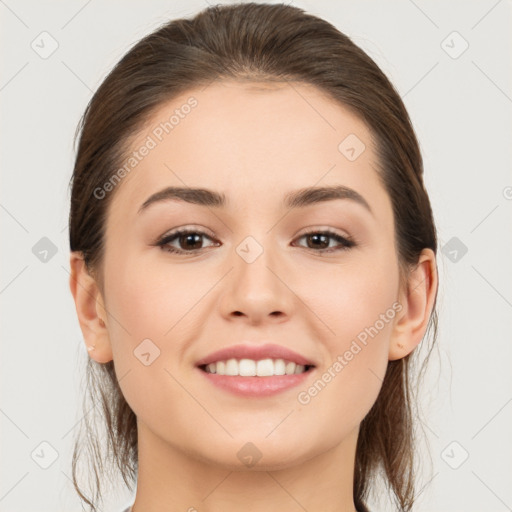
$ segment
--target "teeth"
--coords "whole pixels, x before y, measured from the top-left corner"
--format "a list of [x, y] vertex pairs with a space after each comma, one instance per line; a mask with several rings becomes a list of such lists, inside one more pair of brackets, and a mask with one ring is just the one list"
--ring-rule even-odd
[[293, 374], [295, 373], [296, 365], [296, 364], [292, 362], [288, 362], [286, 365], [285, 369], [285, 373], [288, 375]]
[[253, 360], [247, 359], [243, 359], [238, 362], [233, 358], [234, 366], [238, 364], [238, 374], [242, 376], [256, 376], [257, 372], [257, 363]]
[[231, 376], [235, 376], [239, 374], [239, 370], [237, 361], [234, 359], [229, 359], [226, 363], [225, 370], [225, 374]]
[[244, 359], [238, 360], [233, 358], [228, 360], [207, 364], [205, 370], [209, 373], [215, 373], [219, 375], [236, 376], [261, 376], [288, 375], [304, 373], [306, 370], [305, 366], [281, 359], [265, 359], [257, 361], [249, 359]]
[[276, 359], [278, 360], [274, 360], [274, 374], [277, 375], [285, 375], [286, 373], [286, 368], [285, 361], [281, 359]]
[[265, 360], [260, 360], [257, 362], [256, 369], [256, 375], [259, 376], [270, 376], [274, 375], [274, 364], [272, 360], [273, 359], [263, 359]]

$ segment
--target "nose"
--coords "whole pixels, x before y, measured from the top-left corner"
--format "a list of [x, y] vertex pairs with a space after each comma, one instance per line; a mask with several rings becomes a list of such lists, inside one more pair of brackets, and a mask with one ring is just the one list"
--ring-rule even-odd
[[233, 268], [227, 277], [227, 282], [220, 300], [221, 313], [230, 321], [239, 316], [241, 320], [253, 325], [268, 321], [280, 323], [290, 317], [294, 295], [290, 287], [291, 273], [286, 271], [286, 266], [278, 256], [277, 249], [271, 251], [268, 247], [264, 248], [253, 240], [251, 244], [241, 244], [233, 254], [231, 259]]

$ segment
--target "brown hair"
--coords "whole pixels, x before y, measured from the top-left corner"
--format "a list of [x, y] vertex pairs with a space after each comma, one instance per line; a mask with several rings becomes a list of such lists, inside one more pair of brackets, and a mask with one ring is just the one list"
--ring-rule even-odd
[[[127, 154], [131, 140], [160, 105], [189, 90], [217, 79], [294, 81], [314, 85], [353, 112], [367, 124], [375, 141], [380, 177], [392, 201], [395, 225], [395, 239], [402, 279], [416, 264], [423, 248], [437, 249], [436, 231], [429, 200], [423, 182], [423, 163], [418, 143], [406, 109], [397, 91], [373, 60], [333, 25], [296, 7], [279, 4], [241, 4], [209, 7], [192, 18], [171, 21], [135, 44], [109, 73], [90, 101], [77, 129], [80, 139], [73, 173], [69, 224], [71, 251], [80, 251], [103, 292], [101, 269], [106, 215], [115, 190], [99, 201], [93, 191], [108, 181]], [[360, 426], [354, 473], [354, 502], [362, 510], [379, 473], [383, 476], [399, 510], [410, 511], [415, 499], [414, 416], [410, 374], [416, 350], [404, 358], [390, 361], [379, 396]], [[137, 473], [137, 427], [135, 415], [124, 399], [115, 374], [113, 360], [102, 365], [88, 358], [86, 373], [88, 390], [94, 402], [102, 403], [102, 423], [107, 429], [106, 456], [118, 468], [127, 486], [132, 489]], [[102, 448], [84, 402], [86, 441], [76, 440], [73, 455], [73, 483], [81, 498], [95, 511], [95, 501], [101, 497], [100, 476], [104, 474]], [[90, 500], [78, 485], [77, 464], [83, 450], [88, 451], [95, 479], [95, 493]], [[437, 314], [434, 308], [426, 332], [434, 331], [426, 363], [433, 347], [437, 329]]]

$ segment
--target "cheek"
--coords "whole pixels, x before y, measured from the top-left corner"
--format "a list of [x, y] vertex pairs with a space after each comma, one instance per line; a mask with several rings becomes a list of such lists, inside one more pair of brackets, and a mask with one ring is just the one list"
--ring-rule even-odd
[[311, 280], [308, 297], [305, 301], [318, 318], [322, 320], [316, 326], [324, 325], [322, 368], [318, 368], [317, 377], [310, 387], [299, 391], [297, 399], [316, 418], [332, 422], [333, 416], [339, 419], [340, 425], [349, 421], [354, 428], [365, 416], [377, 398], [387, 368], [389, 347], [393, 324], [402, 306], [396, 302], [398, 295], [398, 267], [389, 255], [368, 264], [361, 261], [356, 264], [330, 269], [325, 275], [318, 271], [315, 281]]
[[147, 265], [145, 258], [118, 254], [114, 252], [110, 260], [112, 262], [106, 273], [109, 279], [107, 288], [109, 301], [108, 305], [109, 311], [119, 322], [113, 321], [113, 345], [121, 339], [125, 347], [127, 338], [132, 345], [138, 345], [142, 340], [149, 338], [162, 349], [170, 337], [176, 338], [177, 333], [187, 324], [189, 314], [197, 303], [211, 288], [211, 278], [199, 279], [195, 273], [182, 269], [177, 265]]
[[392, 257], [381, 257], [368, 262], [354, 257], [345, 264], [317, 266], [314, 271], [304, 272], [300, 287], [304, 292], [303, 299], [318, 320], [318, 327], [324, 326], [321, 331], [332, 353], [348, 349], [350, 342], [359, 336], [359, 340], [364, 344], [366, 329], [376, 325], [378, 335], [372, 330], [372, 337], [382, 341], [380, 345], [385, 344], [385, 340], [389, 337], [392, 321], [396, 315], [398, 292], [398, 265]]
[[175, 371], [175, 362], [180, 361], [186, 338], [186, 330], [190, 328], [187, 314], [198, 300], [208, 289], [207, 284], [189, 278], [182, 272], [155, 266], [145, 265], [143, 259], [111, 251], [110, 260], [106, 260], [106, 287], [108, 298], [107, 307], [112, 318], [109, 327], [109, 336], [111, 341], [116, 372], [123, 395], [137, 417], [144, 419], [161, 416], [164, 421], [171, 413], [172, 403], [187, 403], [190, 398], [172, 376], [182, 381]]

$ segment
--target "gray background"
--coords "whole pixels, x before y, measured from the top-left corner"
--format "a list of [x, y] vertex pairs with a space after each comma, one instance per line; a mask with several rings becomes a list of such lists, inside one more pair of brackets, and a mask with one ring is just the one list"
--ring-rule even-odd
[[[424, 487], [415, 511], [498, 512], [512, 510], [512, 432], [511, 312], [512, 304], [511, 239], [512, 177], [510, 172], [512, 139], [511, 2], [494, 0], [475, 2], [396, 1], [296, 1], [290, 2], [330, 21], [370, 54], [397, 87], [409, 111], [423, 151], [427, 184], [440, 234], [440, 335], [422, 397], [429, 448], [423, 447]], [[1, 114], [1, 171], [0, 220], [3, 240], [0, 282], [2, 353], [0, 359], [1, 392], [0, 405], [1, 446], [0, 511], [81, 511], [80, 503], [72, 488], [70, 467], [72, 434], [82, 418], [80, 382], [87, 356], [69, 288], [69, 256], [67, 222], [69, 203], [68, 184], [74, 159], [72, 140], [78, 120], [94, 90], [129, 46], [168, 19], [190, 15], [207, 6], [206, 1], [86, 1], [48, 2], [1, 0], [0, 4], [2, 56], [0, 86]], [[108, 496], [106, 510], [119, 511], [131, 502], [130, 493]]]

